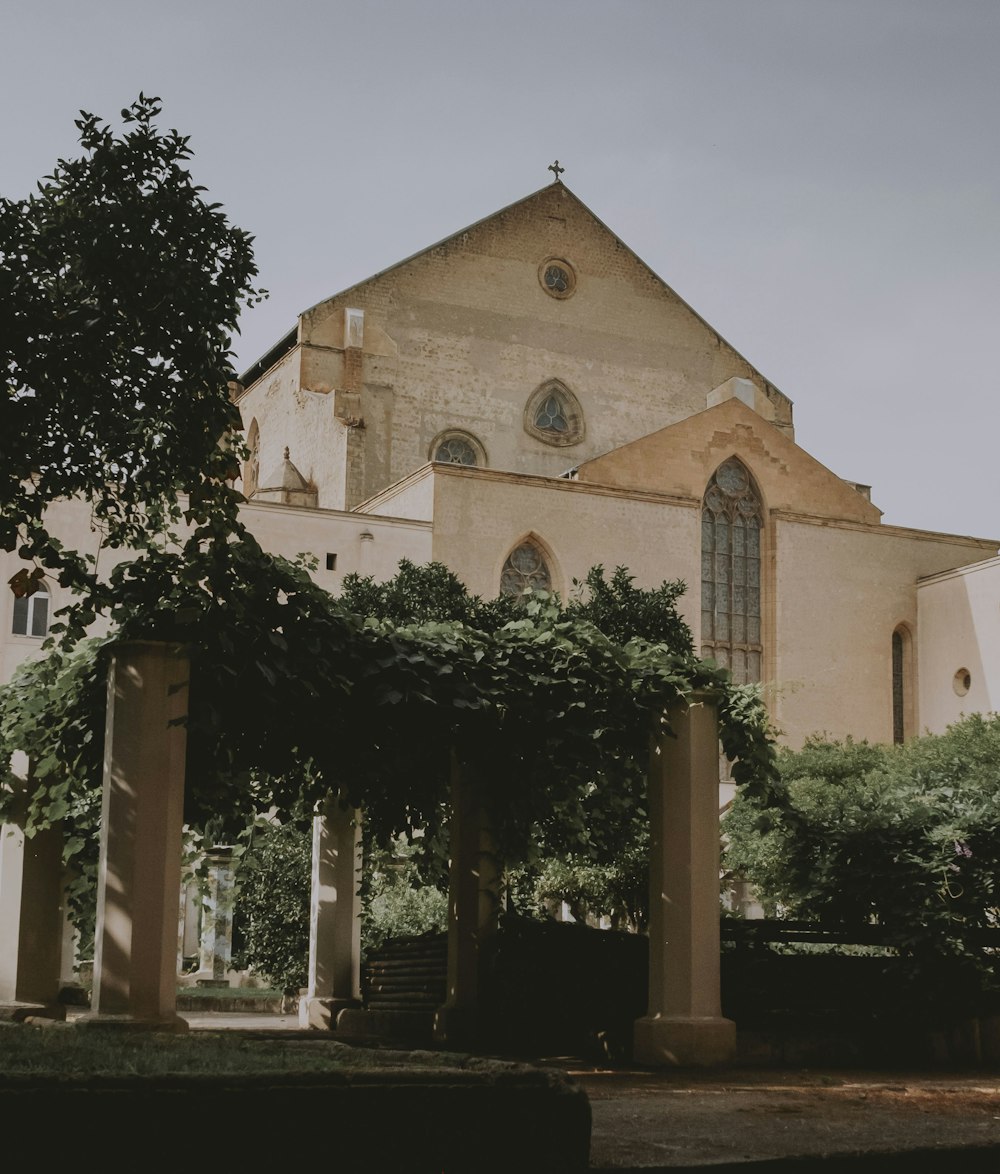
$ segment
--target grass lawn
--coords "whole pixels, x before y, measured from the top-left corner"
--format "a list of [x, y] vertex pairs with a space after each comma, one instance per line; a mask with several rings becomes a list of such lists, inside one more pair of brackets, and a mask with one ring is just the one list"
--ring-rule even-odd
[[185, 1074], [249, 1075], [279, 1073], [337, 1073], [404, 1066], [415, 1070], [462, 1066], [464, 1057], [443, 1053], [402, 1053], [350, 1047], [324, 1037], [279, 1039], [266, 1036], [249, 1037], [231, 1032], [200, 1032], [187, 1034], [80, 1029], [68, 1023], [41, 1027], [29, 1024], [0, 1022], [0, 1078], [36, 1075], [109, 1076]]

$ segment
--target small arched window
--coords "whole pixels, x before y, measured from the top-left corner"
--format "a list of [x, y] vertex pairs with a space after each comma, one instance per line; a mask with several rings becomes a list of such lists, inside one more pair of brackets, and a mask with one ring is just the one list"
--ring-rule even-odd
[[48, 592], [43, 586], [31, 594], [14, 599], [12, 634], [33, 637], [43, 637], [47, 634], [50, 608], [50, 597]]
[[520, 597], [533, 590], [552, 591], [552, 580], [551, 573], [544, 555], [536, 543], [528, 539], [520, 544], [512, 550], [502, 568], [500, 586], [501, 594], [510, 597]]
[[911, 640], [909, 629], [905, 625], [901, 625], [893, 631], [891, 639], [891, 696], [892, 718], [892, 739], [894, 744], [902, 744], [911, 731], [912, 727], [911, 707], [912, 697]]
[[434, 462], [446, 464], [458, 464], [472, 467], [486, 465], [485, 450], [478, 440], [470, 434], [459, 430], [449, 430], [438, 435], [430, 446], [429, 459]]
[[524, 423], [526, 431], [545, 443], [556, 446], [574, 445], [583, 439], [585, 430], [582, 408], [573, 393], [558, 380], [550, 380], [536, 389], [526, 405]]
[[247, 444], [249, 451], [249, 455], [244, 467], [243, 484], [243, 496], [248, 499], [255, 493], [259, 486], [260, 452], [260, 442], [259, 427], [255, 417], [251, 422], [247, 436]]
[[702, 516], [702, 656], [728, 668], [734, 681], [741, 684], [760, 680], [762, 669], [761, 610], [761, 533], [763, 522], [763, 508], [748, 469], [738, 458], [732, 457], [721, 464], [710, 481], [703, 501]]

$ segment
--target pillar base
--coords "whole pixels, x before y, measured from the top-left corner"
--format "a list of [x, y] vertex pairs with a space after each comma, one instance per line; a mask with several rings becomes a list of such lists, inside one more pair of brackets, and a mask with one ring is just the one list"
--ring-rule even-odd
[[359, 999], [335, 997], [320, 997], [300, 996], [298, 1007], [299, 1028], [326, 1031], [335, 1031], [339, 1014], [346, 1009], [359, 1009], [362, 1005]]
[[188, 1022], [176, 1014], [159, 1018], [146, 1018], [129, 1015], [105, 1014], [97, 1012], [84, 1015], [75, 1020], [75, 1027], [91, 1030], [104, 1030], [120, 1032], [148, 1032], [185, 1033], [190, 1030]]
[[66, 1006], [59, 1003], [38, 1003], [18, 1000], [13, 1002], [0, 1002], [0, 1021], [22, 1022], [29, 1018], [35, 1018], [62, 1021], [66, 1020]]
[[679, 1017], [648, 1016], [635, 1021], [633, 1032], [633, 1058], [635, 1062], [656, 1067], [704, 1067], [721, 1066], [733, 1061], [736, 1053], [736, 1026], [734, 1021], [719, 1017]]

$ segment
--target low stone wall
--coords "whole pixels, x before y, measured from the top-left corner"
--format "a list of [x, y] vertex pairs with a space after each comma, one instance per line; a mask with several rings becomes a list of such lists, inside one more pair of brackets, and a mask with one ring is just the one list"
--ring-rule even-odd
[[244, 1077], [223, 1076], [89, 1077], [28, 1076], [0, 1078], [0, 1120], [5, 1121], [4, 1151], [8, 1161], [78, 1163], [86, 1154], [110, 1171], [142, 1168], [152, 1153], [166, 1166], [207, 1160], [259, 1170], [274, 1162], [276, 1169], [307, 1160], [341, 1171], [399, 1171], [408, 1174], [472, 1174], [517, 1171], [556, 1174], [585, 1171], [589, 1161], [591, 1112], [585, 1092], [561, 1074], [510, 1063], [471, 1060], [468, 1067], [384, 1068], [339, 1074]]

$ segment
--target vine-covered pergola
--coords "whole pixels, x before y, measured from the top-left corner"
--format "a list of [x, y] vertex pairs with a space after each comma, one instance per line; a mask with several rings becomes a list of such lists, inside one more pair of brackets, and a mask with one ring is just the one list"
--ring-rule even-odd
[[[613, 780], [625, 761], [651, 757], [649, 797], [654, 845], [651, 933], [666, 938], [660, 913], [689, 912], [670, 932], [675, 948], [682, 930], [702, 976], [667, 1000], [668, 974], [654, 949], [653, 1012], [636, 1043], [651, 1056], [665, 1050], [657, 1034], [679, 1006], [701, 1022], [696, 1047], [670, 1038], [670, 1054], [705, 1056], [704, 1032], [723, 1033], [704, 968], [718, 970], [717, 748], [720, 734], [738, 780], [764, 790], [773, 785], [772, 750], [759, 710], [723, 673], [681, 649], [637, 638], [623, 643], [545, 595], [532, 596], [513, 617], [489, 630], [457, 620], [410, 624], [363, 618], [313, 584], [306, 570], [269, 556], [245, 533], [193, 538], [182, 555], [155, 552], [116, 570], [112, 588], [129, 596], [114, 635], [23, 667], [0, 696], [0, 736], [7, 752], [18, 751], [32, 764], [29, 781], [8, 777], [8, 795], [18, 795], [18, 819], [32, 834], [61, 826], [67, 865], [87, 855], [96, 789], [102, 788], [95, 1013], [173, 1021], [175, 908], [151, 935], [152, 911], [176, 898], [182, 824], [224, 816], [246, 818], [263, 806], [285, 816], [305, 805], [318, 812], [316, 849], [340, 864], [339, 880], [314, 868], [314, 884], [336, 890], [340, 910], [314, 911], [310, 996], [327, 1014], [351, 998], [356, 959], [353, 878], [356, 810], [386, 832], [435, 825], [444, 810], [451, 822], [451, 859], [449, 1000], [438, 1016], [440, 1037], [455, 1041], [471, 1031], [478, 994], [477, 958], [491, 912], [482, 899], [490, 860], [517, 853], [542, 818], [578, 818], [583, 796], [595, 780]], [[138, 945], [127, 960], [118, 948], [127, 922], [159, 967], [140, 966]], [[701, 884], [663, 899], [672, 860], [677, 877], [701, 875]], [[153, 898], [139, 897], [153, 859], [164, 864]], [[142, 802], [159, 803], [142, 816]]]
[[[456, 819], [456, 845], [480, 843], [479, 825], [503, 851], [524, 841], [539, 813], [578, 811], [580, 789], [654, 748], [652, 780], [668, 772], [710, 798], [715, 852], [715, 718], [738, 780], [765, 790], [774, 785], [771, 750], [759, 708], [685, 648], [611, 635], [543, 598], [532, 598], [520, 614], [492, 627], [456, 620], [410, 624], [365, 618], [316, 587], [306, 569], [264, 553], [239, 520], [240, 415], [225, 391], [232, 372], [228, 344], [242, 305], [258, 300], [250, 237], [205, 200], [187, 170], [188, 139], [156, 128], [159, 100], [142, 96], [121, 114], [127, 130], [118, 135], [90, 113], [78, 119], [83, 156], [61, 162], [25, 201], [0, 200], [0, 286], [2, 293], [0, 432], [20, 440], [0, 457], [0, 544], [33, 566], [12, 579], [14, 593], [30, 596], [47, 573], [75, 595], [52, 629], [58, 649], [19, 670], [0, 696], [0, 818], [21, 827], [33, 846], [19, 894], [40, 900], [35, 939], [48, 941], [60, 888], [47, 864], [61, 857], [70, 879], [69, 901], [80, 900], [89, 867], [99, 869], [99, 929], [95, 1017], [123, 1015], [155, 1024], [174, 1022], [173, 951], [181, 827], [221, 815], [238, 820], [263, 807], [289, 812], [303, 802], [328, 816], [359, 810], [380, 828], [433, 823], [444, 805]], [[86, 499], [105, 546], [132, 548], [136, 557], [103, 576], [95, 559], [65, 548], [49, 529], [49, 506], [70, 496]], [[43, 984], [53, 951], [42, 943], [22, 975], [20, 939], [16, 974], [0, 973], [16, 992], [29, 979]], [[454, 941], [467, 944], [469, 893], [453, 880]], [[454, 946], [451, 1010], [467, 1010], [466, 961]], [[110, 637], [86, 639], [98, 616], [109, 624]], [[468, 854], [454, 849], [453, 870], [468, 872]], [[651, 1022], [670, 1018], [657, 1003]], [[703, 725], [697, 753], [690, 733]]]

